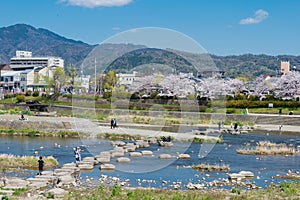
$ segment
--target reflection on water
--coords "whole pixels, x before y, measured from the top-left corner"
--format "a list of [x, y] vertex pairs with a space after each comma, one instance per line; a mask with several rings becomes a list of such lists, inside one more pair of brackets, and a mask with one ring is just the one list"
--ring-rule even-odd
[[[271, 177], [277, 175], [284, 175], [288, 170], [299, 171], [300, 156], [270, 156], [240, 155], [236, 153], [237, 149], [244, 147], [247, 142], [254, 146], [257, 141], [267, 140], [272, 142], [292, 144], [296, 146], [300, 145], [300, 136], [277, 135], [258, 133], [249, 133], [251, 134], [237, 136], [228, 134], [223, 135], [224, 142], [215, 145], [212, 151], [204, 158], [199, 159], [198, 155], [201, 145], [193, 143], [174, 142], [174, 147], [160, 147], [157, 145], [151, 145], [147, 150], [151, 150], [155, 153], [153, 157], [145, 157], [137, 158], [131, 157], [131, 162], [126, 164], [117, 163], [115, 158], [110, 162], [116, 165], [117, 170], [112, 172], [101, 172], [97, 165], [92, 172], [82, 172], [80, 177], [92, 177], [96, 180], [100, 179], [101, 174], [118, 177], [123, 180], [127, 179], [131, 180], [130, 184], [133, 186], [155, 187], [168, 188], [170, 184], [162, 184], [162, 179], [171, 184], [175, 181], [182, 181], [184, 185], [190, 182], [196, 183], [200, 181], [211, 181], [216, 179], [227, 178], [226, 172], [200, 172], [187, 168], [183, 168], [183, 166], [198, 164], [203, 163], [212, 165], [217, 164], [221, 165], [225, 164], [230, 166], [230, 173], [238, 172], [242, 170], [253, 171], [255, 176], [253, 181], [258, 185], [264, 187], [269, 182], [273, 182], [277, 183], [283, 181], [282, 179], [272, 179]], [[53, 155], [58, 161], [60, 166], [65, 163], [74, 162], [73, 147], [83, 145], [82, 157], [90, 156], [98, 154], [102, 151], [107, 151], [113, 149], [109, 141], [105, 140], [88, 139], [56, 138], [26, 137], [18, 137], [2, 136], [0, 139], [0, 153], [19, 155], [34, 155], [34, 151], [38, 151], [38, 155], [47, 156]], [[176, 160], [179, 149], [186, 149], [185, 153], [190, 154], [191, 158], [188, 160]], [[176, 157], [172, 160], [159, 160], [158, 155], [162, 153], [168, 153]], [[23, 176], [29, 177], [34, 176], [37, 172], [27, 170]], [[135, 181], [139, 179], [143, 180], [155, 180], [155, 182]], [[138, 149], [137, 151], [145, 150], [146, 149]]]

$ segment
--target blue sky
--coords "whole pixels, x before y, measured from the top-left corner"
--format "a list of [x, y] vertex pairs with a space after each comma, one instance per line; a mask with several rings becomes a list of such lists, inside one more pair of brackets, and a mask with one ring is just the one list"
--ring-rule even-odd
[[125, 31], [130, 29], [146, 27], [161, 27], [175, 30], [187, 35], [195, 40], [200, 44], [210, 53], [218, 55], [238, 55], [246, 53], [275, 55], [284, 54], [300, 55], [300, 14], [299, 10], [300, 6], [300, 1], [296, 0], [186, 0], [0, 0], [0, 6], [1, 10], [0, 15], [0, 27], [4, 27], [19, 23], [25, 23], [40, 28], [44, 28], [71, 39], [79, 40], [91, 44], [97, 44], [119, 32]]

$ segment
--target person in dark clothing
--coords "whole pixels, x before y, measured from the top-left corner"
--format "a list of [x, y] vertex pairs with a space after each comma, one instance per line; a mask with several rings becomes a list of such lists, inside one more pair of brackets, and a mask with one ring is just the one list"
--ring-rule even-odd
[[38, 167], [39, 171], [38, 175], [42, 175], [43, 168], [44, 166], [44, 162], [42, 158], [42, 156], [40, 156], [38, 162]]
[[117, 126], [117, 122], [115, 118], [113, 120], [113, 128], [116, 128]]
[[238, 131], [238, 124], [236, 122], [234, 125], [234, 130], [237, 131]]
[[111, 119], [111, 130], [114, 126], [114, 119]]

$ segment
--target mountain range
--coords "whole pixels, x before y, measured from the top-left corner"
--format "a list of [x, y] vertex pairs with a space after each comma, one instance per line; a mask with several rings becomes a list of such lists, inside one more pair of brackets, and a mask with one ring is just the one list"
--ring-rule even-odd
[[[9, 64], [10, 58], [14, 56], [16, 50], [25, 50], [33, 52], [33, 56], [54, 56], [63, 58], [65, 61], [65, 66], [72, 65], [79, 67], [87, 56], [97, 46], [85, 43], [81, 41], [77, 41], [63, 37], [46, 29], [38, 28], [25, 24], [17, 24], [7, 27], [0, 28], [0, 64]], [[251, 78], [253, 78], [262, 74], [275, 74], [279, 71], [280, 61], [290, 61], [292, 67], [295, 66], [300, 68], [300, 56], [286, 55], [282, 55], [274, 56], [261, 54], [261, 55], [246, 54], [240, 55], [220, 56], [211, 54], [210, 57], [218, 69], [225, 71], [226, 76], [234, 77], [241, 76]], [[127, 53], [129, 57], [116, 60], [110, 60], [106, 62], [100, 62], [103, 68], [111, 67], [114, 65], [124, 66], [135, 65], [139, 63], [149, 63], [157, 61], [157, 55], [161, 56], [165, 60], [169, 61], [177, 57], [173, 53], [179, 52], [176, 50], [167, 50], [171, 53], [165, 53], [154, 50], [147, 51], [147, 56], [141, 57], [141, 53], [146, 53], [139, 50], [142, 46], [141, 45], [123, 44], [106, 44], [103, 48], [107, 49], [110, 54], [114, 54], [116, 58], [124, 52], [135, 51], [132, 53]], [[199, 63], [200, 58], [202, 55], [186, 52], [182, 52], [179, 54], [188, 59], [187, 60], [177, 59], [178, 61], [174, 61], [174, 65], [182, 65], [182, 67], [190, 67], [190, 64]], [[92, 71], [92, 66], [83, 66], [91, 69]], [[105, 60], [104, 56], [101, 60]], [[131, 64], [129, 61], [135, 62]], [[113, 68], [117, 70], [119, 68]]]

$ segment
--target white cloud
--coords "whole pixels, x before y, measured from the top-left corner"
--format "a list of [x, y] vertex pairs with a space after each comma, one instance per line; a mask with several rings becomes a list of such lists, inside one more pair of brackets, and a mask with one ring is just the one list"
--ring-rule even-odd
[[267, 18], [268, 18], [269, 14], [268, 12], [261, 9], [256, 11], [253, 17], [251, 17], [244, 19], [240, 20], [239, 24], [245, 25], [248, 24], [256, 24], [261, 22]]
[[59, 2], [64, 2], [70, 5], [75, 6], [88, 7], [86, 8], [104, 7], [121, 6], [131, 3], [134, 0], [59, 0]]

